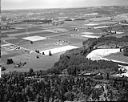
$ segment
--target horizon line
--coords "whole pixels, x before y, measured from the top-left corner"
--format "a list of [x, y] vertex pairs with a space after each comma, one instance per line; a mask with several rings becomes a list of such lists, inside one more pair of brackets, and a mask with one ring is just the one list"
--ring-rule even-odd
[[128, 8], [128, 5], [103, 5], [101, 6], [97, 5], [99, 6], [89, 6], [83, 7], [85, 6], [81, 7], [58, 7], [44, 8], [18, 8], [14, 9], [16, 8], [4, 9], [1, 8], [1, 11], [7, 11], [11, 10], [15, 11], [16, 10], [28, 10], [33, 9], [34, 10], [39, 9], [37, 10], [42, 9], [64, 9], [77, 8], [91, 8], [94, 7], [94, 8], [98, 7], [96, 8], [101, 7], [117, 7], [115, 6], [119, 7], [122, 7], [127, 6]]

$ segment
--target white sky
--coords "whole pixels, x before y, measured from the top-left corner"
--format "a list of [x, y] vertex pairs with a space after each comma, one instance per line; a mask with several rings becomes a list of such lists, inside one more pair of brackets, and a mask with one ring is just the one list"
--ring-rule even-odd
[[72, 8], [76, 7], [80, 7], [95, 6], [106, 6], [111, 5], [109, 6], [114, 5], [128, 5], [128, 0], [1, 0], [2, 4], [0, 5], [2, 5], [2, 9], [21, 9], [36, 8], [65, 8], [74, 7]]

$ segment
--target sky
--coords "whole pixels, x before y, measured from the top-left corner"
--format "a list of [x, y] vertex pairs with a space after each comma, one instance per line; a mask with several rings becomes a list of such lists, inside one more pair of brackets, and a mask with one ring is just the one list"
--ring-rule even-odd
[[82, 7], [97, 6], [110, 6], [114, 5], [118, 6], [119, 4], [119, 6], [124, 5], [128, 5], [128, 0], [1, 0], [1, 3], [2, 9], [24, 9], [35, 8], [33, 9], [40, 8], [71, 8]]

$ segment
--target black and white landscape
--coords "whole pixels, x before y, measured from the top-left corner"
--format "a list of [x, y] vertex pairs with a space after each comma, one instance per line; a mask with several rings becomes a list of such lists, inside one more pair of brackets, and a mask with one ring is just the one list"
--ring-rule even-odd
[[34, 0], [6, 0], [1, 2], [1, 8], [2, 6], [1, 15], [1, 57], [0, 62], [1, 66], [0, 91], [0, 102], [75, 102], [98, 101], [128, 101], [128, 0], [110, 0], [112, 1], [104, 0], [60, 0], [40, 0], [35, 2]]

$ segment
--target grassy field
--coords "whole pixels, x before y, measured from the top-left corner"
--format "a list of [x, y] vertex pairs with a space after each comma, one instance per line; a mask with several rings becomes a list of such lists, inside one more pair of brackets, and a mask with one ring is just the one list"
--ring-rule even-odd
[[[45, 70], [51, 68], [54, 64], [56, 62], [59, 60], [59, 57], [61, 53], [55, 54], [52, 56], [45, 56], [39, 55], [39, 59], [36, 58], [37, 54], [36, 53], [34, 54], [24, 54], [12, 57], [12, 58], [16, 64], [14, 64], [8, 65], [4, 64], [5, 68], [7, 68], [6, 72], [5, 70], [4, 72], [6, 73], [10, 71], [19, 71], [24, 72], [29, 71], [30, 68], [33, 68], [35, 70]], [[15, 65], [21, 62], [21, 63], [26, 62], [27, 62], [27, 64], [18, 68], [14, 66], [17, 66]]]
[[111, 60], [115, 60], [124, 62], [128, 63], [128, 57], [123, 55], [123, 53], [122, 53], [118, 52], [120, 53], [111, 54], [107, 56], [104, 57]]

